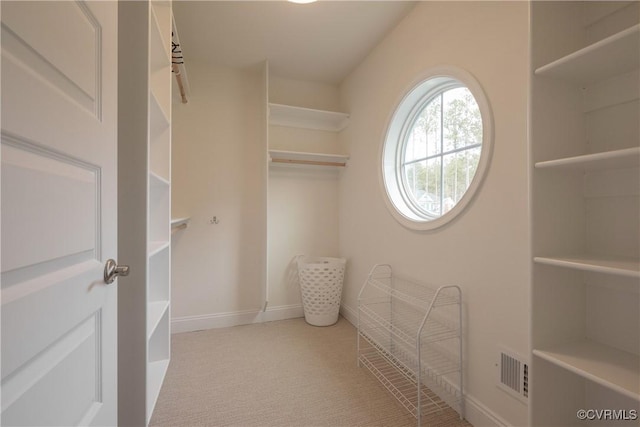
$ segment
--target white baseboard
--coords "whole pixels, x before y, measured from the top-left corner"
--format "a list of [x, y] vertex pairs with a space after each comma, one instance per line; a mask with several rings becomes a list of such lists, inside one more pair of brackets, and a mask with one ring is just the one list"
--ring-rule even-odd
[[343, 304], [341, 304], [340, 309], [340, 314], [347, 320], [355, 327], [357, 327], [357, 310]]
[[303, 306], [300, 304], [296, 304], [294, 305], [277, 306], [271, 307], [268, 306], [265, 312], [262, 312], [264, 322], [282, 320], [304, 317]]
[[467, 394], [465, 397], [465, 419], [475, 427], [487, 426], [496, 427], [506, 427], [511, 425], [505, 420], [486, 407], [486, 406], [479, 402], [473, 397]]
[[257, 323], [303, 317], [303, 309], [301, 304], [267, 307], [266, 312], [259, 309], [191, 316], [177, 317], [172, 318], [171, 325], [171, 332], [176, 333], [187, 332]]
[[[474, 426], [478, 427], [482, 426], [501, 427], [505, 427], [510, 425], [509, 423], [478, 401], [472, 396], [465, 394], [465, 419]], [[341, 315], [353, 325], [357, 328], [357, 310], [343, 304], [340, 309]], [[456, 386], [451, 384], [452, 387], [456, 388]]]

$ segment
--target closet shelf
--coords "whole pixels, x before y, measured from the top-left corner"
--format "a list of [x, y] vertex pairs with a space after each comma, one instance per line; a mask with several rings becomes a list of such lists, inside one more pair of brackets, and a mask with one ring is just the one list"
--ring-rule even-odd
[[182, 229], [187, 228], [188, 224], [190, 220], [190, 217], [185, 217], [181, 218], [173, 218], [171, 221], [171, 226], [172, 230]]
[[153, 137], [160, 135], [166, 130], [170, 128], [170, 122], [164, 108], [160, 105], [158, 100], [153, 91], [150, 91], [150, 116], [149, 120], [150, 126], [150, 130]]
[[[154, 408], [165, 376], [169, 365], [169, 359], [160, 360], [151, 362], [147, 364], [147, 376], [148, 380], [147, 389], [147, 407]], [[147, 424], [149, 423], [152, 410], [147, 415]]]
[[317, 166], [322, 166], [345, 167], [349, 158], [349, 155], [301, 152], [277, 150], [269, 150], [269, 154], [271, 163], [286, 164], [293, 164]]
[[640, 358], [636, 355], [594, 342], [586, 339], [557, 345], [544, 349], [534, 349], [533, 354], [554, 364], [601, 385], [636, 400], [640, 402]]
[[618, 169], [631, 168], [640, 166], [640, 147], [634, 147], [630, 148], [565, 158], [539, 162], [535, 163], [535, 167], [541, 169], [551, 168], [562, 169], [571, 169], [588, 171], [592, 170], [611, 169]]
[[155, 255], [168, 248], [171, 242], [167, 241], [151, 241], [148, 245], [148, 256], [151, 257]]
[[640, 66], [640, 24], [638, 24], [550, 63], [535, 70], [536, 75], [560, 79], [585, 85], [602, 80], [636, 69]]
[[[150, 5], [151, 17], [153, 25], [150, 25], [150, 42], [151, 58], [156, 58], [156, 62], [164, 65], [168, 60], [169, 62], [171, 57], [170, 46], [171, 48], [170, 40], [166, 40], [161, 31], [167, 26], [160, 22], [160, 18], [167, 19], [169, 18], [162, 15], [162, 6], [152, 3]], [[157, 68], [151, 67], [152, 72], [157, 71]], [[170, 9], [169, 12], [164, 12], [171, 14]]]
[[153, 334], [158, 326], [159, 323], [169, 306], [169, 301], [158, 301], [154, 302], [149, 302], [147, 309], [147, 332], [148, 336], [147, 339], [150, 339]]
[[312, 109], [308, 108], [269, 103], [269, 124], [276, 125], [300, 128], [336, 132], [342, 131], [348, 125], [349, 119], [349, 115], [345, 113], [336, 112]]
[[[170, 108], [168, 105], [170, 93], [166, 88], [155, 88], [153, 82], [165, 80], [163, 75], [165, 72], [171, 77], [171, 69], [169, 65], [165, 69], [157, 71], [150, 77], [152, 81], [150, 91], [150, 102], [151, 106], [150, 111], [152, 126], [157, 127], [164, 126], [168, 127], [170, 123], [169, 113], [168, 109]], [[156, 124], [152, 122], [160, 122]]]
[[170, 187], [170, 182], [165, 178], [161, 176], [154, 172], [150, 172], [150, 186], [169, 187]]
[[636, 278], [640, 278], [640, 261], [632, 258], [589, 255], [574, 255], [576, 256], [552, 257], [535, 257], [534, 262], [538, 263], [581, 270]]
[[156, 25], [150, 25], [149, 33], [149, 49], [150, 51], [149, 56], [150, 62], [149, 66], [152, 73], [164, 68], [170, 60], [170, 44], [165, 43], [164, 39], [160, 32], [162, 27], [158, 25], [158, 18], [155, 9], [152, 4], [151, 9], [151, 15], [152, 22]]

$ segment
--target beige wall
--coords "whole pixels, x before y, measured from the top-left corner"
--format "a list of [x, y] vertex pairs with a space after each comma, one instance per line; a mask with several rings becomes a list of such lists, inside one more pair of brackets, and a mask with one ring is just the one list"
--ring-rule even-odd
[[339, 91], [337, 86], [331, 84], [296, 80], [282, 77], [270, 74], [268, 83], [269, 89], [269, 102], [273, 103], [304, 107], [313, 109], [334, 111], [338, 111], [339, 107]]
[[337, 172], [328, 170], [317, 170], [298, 168], [276, 168], [270, 171], [269, 182], [268, 223], [269, 307], [274, 308], [301, 304], [299, 285], [294, 258], [300, 254], [323, 256], [338, 256], [338, 194], [339, 176]]
[[[341, 135], [351, 157], [350, 165], [344, 172], [340, 184], [340, 253], [349, 259], [343, 300], [345, 315], [353, 314], [357, 306], [356, 295], [374, 263], [390, 263], [397, 272], [438, 284], [453, 283], [462, 285], [464, 294], [466, 391], [470, 400], [468, 411], [471, 421], [481, 424], [490, 421], [477, 415], [483, 409], [498, 421], [513, 425], [526, 425], [528, 408], [496, 387], [499, 344], [522, 355], [528, 355], [530, 258], [529, 239], [527, 116], [528, 71], [528, 4], [524, 2], [423, 2], [381, 43], [341, 86], [342, 108], [351, 113], [351, 124]], [[437, 65], [453, 65], [471, 72], [483, 87], [493, 111], [495, 135], [493, 155], [486, 178], [476, 197], [457, 219], [440, 229], [429, 232], [410, 231], [397, 223], [385, 206], [379, 178], [380, 152], [388, 121], [395, 107], [424, 71]]]
[[[262, 68], [243, 71], [189, 62], [189, 74], [191, 93], [188, 104], [173, 104], [172, 189], [172, 213], [174, 217], [190, 216], [191, 220], [187, 229], [175, 232], [172, 237], [172, 314], [174, 331], [187, 326], [205, 327], [214, 325], [220, 313], [251, 311], [256, 312], [262, 307], [266, 268], [266, 193], [265, 188], [266, 166], [266, 138], [264, 134], [264, 81]], [[215, 215], [220, 223], [214, 226], [209, 221]]]

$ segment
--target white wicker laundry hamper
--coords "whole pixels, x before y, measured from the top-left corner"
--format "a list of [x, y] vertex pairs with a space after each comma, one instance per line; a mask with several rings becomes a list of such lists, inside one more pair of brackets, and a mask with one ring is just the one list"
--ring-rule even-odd
[[303, 307], [306, 322], [315, 326], [328, 326], [336, 323], [338, 319], [346, 262], [345, 258], [315, 257], [301, 255], [297, 257], [297, 265], [302, 297]]

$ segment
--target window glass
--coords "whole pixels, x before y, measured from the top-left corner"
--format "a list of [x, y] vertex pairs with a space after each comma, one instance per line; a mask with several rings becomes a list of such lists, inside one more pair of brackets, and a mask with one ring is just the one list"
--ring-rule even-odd
[[424, 81], [411, 91], [398, 108], [389, 127], [383, 152], [383, 174], [387, 194], [395, 210], [405, 219], [421, 224], [444, 217], [463, 201], [471, 186], [477, 186], [480, 179], [475, 179], [481, 165], [485, 166], [489, 150], [484, 147], [492, 142], [488, 106], [482, 97], [485, 112], [478, 101], [479, 87], [473, 80], [472, 85], [476, 87], [476, 95], [471, 91], [469, 83], [457, 78], [439, 76]]

